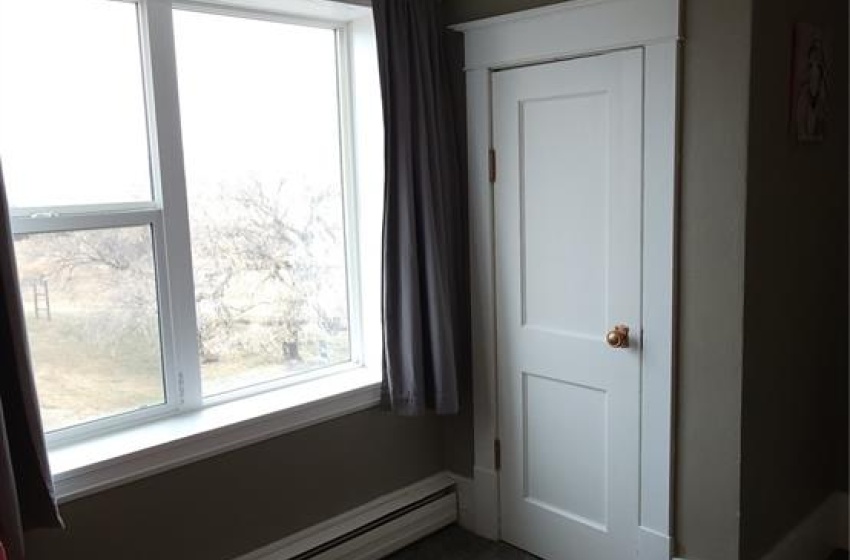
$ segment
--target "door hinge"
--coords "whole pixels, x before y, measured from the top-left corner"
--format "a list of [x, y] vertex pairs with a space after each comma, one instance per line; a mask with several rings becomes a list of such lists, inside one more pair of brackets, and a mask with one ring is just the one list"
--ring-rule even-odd
[[489, 151], [489, 183], [496, 183], [496, 151], [492, 147]]
[[495, 470], [499, 471], [501, 468], [501, 444], [499, 439], [494, 439], [494, 464]]

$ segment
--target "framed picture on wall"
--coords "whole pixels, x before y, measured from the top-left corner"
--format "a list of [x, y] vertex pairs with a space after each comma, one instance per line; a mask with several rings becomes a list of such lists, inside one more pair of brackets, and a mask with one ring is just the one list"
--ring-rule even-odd
[[795, 25], [792, 81], [791, 126], [797, 141], [805, 143], [816, 143], [823, 141], [828, 115], [829, 71], [829, 53], [822, 29], [807, 23], [799, 23]]

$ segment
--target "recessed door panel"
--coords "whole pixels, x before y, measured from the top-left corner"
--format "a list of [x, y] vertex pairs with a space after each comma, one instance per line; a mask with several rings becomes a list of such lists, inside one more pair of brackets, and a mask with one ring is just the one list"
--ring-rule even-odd
[[[607, 215], [609, 155], [608, 95], [603, 91], [522, 101], [519, 114], [520, 186], [522, 213], [522, 255], [524, 323], [530, 326], [568, 331], [594, 336], [605, 326], [606, 251], [608, 223]], [[554, 150], [559, 157], [551, 157]], [[581, 243], [569, 242], [579, 239]]]
[[[558, 515], [605, 531], [607, 523], [607, 481], [605, 476], [607, 459], [607, 447], [605, 443], [607, 429], [607, 396], [605, 391], [547, 377], [526, 373], [524, 377], [525, 467], [525, 500]], [[570, 452], [571, 448], [582, 452]]]

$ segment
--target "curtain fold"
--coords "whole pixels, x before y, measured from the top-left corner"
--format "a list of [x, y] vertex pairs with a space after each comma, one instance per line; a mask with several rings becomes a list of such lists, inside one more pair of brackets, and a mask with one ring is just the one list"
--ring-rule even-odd
[[0, 537], [9, 560], [24, 560], [24, 530], [40, 527], [62, 527], [54, 497], [33, 377], [30, 364], [23, 312], [19, 296], [18, 283], [2, 166], [0, 166], [0, 304], [0, 419]]
[[400, 414], [419, 414], [431, 409], [441, 415], [459, 412], [459, 376], [469, 374], [468, 254], [466, 229], [467, 193], [461, 143], [464, 116], [458, 114], [457, 91], [452, 91], [453, 75], [437, 0], [373, 0], [385, 131], [385, 197], [383, 245], [383, 377], [382, 398], [384, 406]]

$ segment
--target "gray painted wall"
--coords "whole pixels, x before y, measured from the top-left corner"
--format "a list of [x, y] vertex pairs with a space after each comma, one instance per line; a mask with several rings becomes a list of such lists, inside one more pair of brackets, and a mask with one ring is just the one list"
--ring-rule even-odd
[[414, 419], [394, 417], [373, 409], [337, 419], [65, 504], [60, 508], [68, 529], [61, 531], [38, 531], [30, 534], [27, 541], [28, 560], [84, 559], [89, 560], [228, 560], [442, 470], [442, 430], [435, 418]]
[[[747, 220], [745, 324], [742, 437], [741, 560], [761, 558], [772, 546], [838, 487], [846, 489], [847, 479], [847, 152], [847, 0], [754, 0]], [[832, 37], [831, 123], [823, 145], [797, 144], [788, 128], [789, 117], [793, 26], [799, 20], [819, 25]]]
[[693, 0], [686, 4], [682, 117], [682, 171], [680, 235], [678, 378], [677, 382], [675, 535], [678, 555], [705, 560], [733, 560], [738, 556], [739, 466], [742, 368], [745, 226], [751, 0], [716, 0], [709, 2]]

